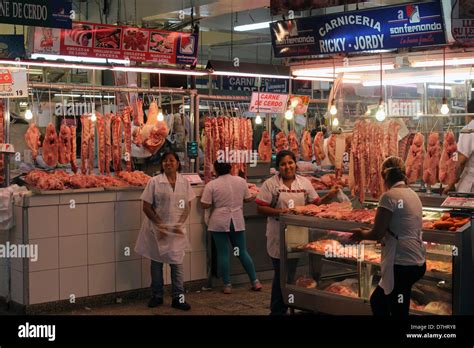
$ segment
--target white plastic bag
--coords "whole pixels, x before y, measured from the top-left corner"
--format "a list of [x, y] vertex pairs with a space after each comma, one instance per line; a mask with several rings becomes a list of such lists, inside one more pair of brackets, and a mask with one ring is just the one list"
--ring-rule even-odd
[[349, 198], [342, 190], [343, 189], [339, 189], [336, 195], [336, 199], [337, 201], [342, 203], [343, 202], [351, 202]]

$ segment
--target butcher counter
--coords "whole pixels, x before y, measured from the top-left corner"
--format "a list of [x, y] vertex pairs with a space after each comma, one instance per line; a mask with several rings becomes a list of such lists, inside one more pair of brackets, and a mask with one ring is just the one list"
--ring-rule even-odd
[[[38, 245], [38, 260], [9, 258], [10, 272], [8, 276], [7, 259], [1, 259], [0, 271], [3, 284], [0, 288], [0, 298], [8, 299], [10, 293], [10, 303], [22, 311], [31, 312], [53, 309], [80, 299], [86, 306], [88, 301], [102, 297], [120, 297], [124, 292], [145, 291], [150, 285], [150, 261], [133, 252], [141, 224], [144, 218], [140, 197], [142, 188], [94, 192], [72, 192], [56, 194], [43, 194], [27, 193], [22, 200], [14, 204], [14, 226], [8, 234], [0, 235], [3, 245], [5, 241], [17, 245]], [[204, 214], [199, 201], [204, 186], [194, 186], [197, 198], [192, 201], [191, 211], [186, 223], [191, 248], [186, 254], [184, 261], [184, 278], [188, 289], [191, 283], [195, 288], [222, 285], [215, 279], [216, 271], [215, 254], [204, 223]], [[247, 243], [249, 251], [254, 260], [260, 279], [271, 278], [271, 261], [266, 252], [265, 231], [266, 219], [256, 213], [256, 204], [252, 202], [244, 204], [247, 227]], [[231, 257], [231, 273], [233, 283], [248, 281], [245, 272], [236, 257]], [[165, 284], [170, 284], [170, 267], [164, 267]]]

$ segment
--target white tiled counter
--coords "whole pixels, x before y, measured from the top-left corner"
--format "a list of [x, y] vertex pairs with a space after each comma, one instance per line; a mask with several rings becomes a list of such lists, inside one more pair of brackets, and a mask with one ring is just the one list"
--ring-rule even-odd
[[[22, 305], [31, 305], [146, 288], [150, 287], [150, 261], [135, 253], [134, 248], [140, 227], [145, 216], [142, 212], [140, 197], [142, 190], [108, 191], [72, 194], [32, 195], [25, 197], [23, 204], [14, 206], [15, 226], [11, 234], [11, 243], [20, 244], [38, 244], [38, 258], [36, 262], [26, 259], [11, 259], [11, 300]], [[207, 279], [206, 252], [206, 233], [202, 211], [196, 198], [192, 203], [192, 210], [186, 224], [191, 247], [184, 260], [185, 282]], [[170, 284], [169, 266], [164, 266], [165, 284]], [[201, 196], [202, 188], [196, 187], [196, 195]]]

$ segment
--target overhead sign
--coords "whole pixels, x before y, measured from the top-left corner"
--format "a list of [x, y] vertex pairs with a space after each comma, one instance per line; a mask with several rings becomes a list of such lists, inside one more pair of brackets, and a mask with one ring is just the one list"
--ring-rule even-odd
[[474, 46], [474, 2], [471, 0], [452, 0], [452, 16], [451, 25], [453, 38], [458, 42], [464, 45]]
[[15, 70], [10, 68], [8, 72], [3, 69], [0, 69], [0, 76], [2, 76], [2, 81], [0, 84], [0, 98], [28, 98], [27, 77], [26, 70], [22, 69]]
[[291, 107], [293, 107], [295, 116], [296, 115], [302, 115], [306, 113], [308, 109], [309, 103], [309, 96], [290, 95], [290, 103]]
[[368, 0], [295, 0], [270, 0], [270, 7], [272, 15], [278, 15], [287, 13], [291, 10], [296, 11], [301, 11], [305, 10], [323, 8], [336, 6], [349, 4], [362, 3]]
[[51, 54], [114, 59], [129, 59], [136, 62], [153, 62], [165, 64], [183, 64], [192, 65], [197, 61], [198, 41], [198, 35], [189, 33], [173, 32], [159, 30], [80, 22], [74, 22], [72, 30], [52, 30], [46, 31], [39, 28], [35, 29], [32, 49], [34, 53]]
[[287, 110], [288, 95], [284, 94], [253, 92], [252, 95], [251, 103], [249, 108], [249, 112], [258, 113], [283, 113]]
[[0, 59], [7, 59], [24, 58], [26, 54], [25, 55], [25, 50], [24, 41], [25, 43], [24, 35], [0, 35]]
[[309, 17], [275, 22], [270, 24], [272, 40], [275, 56], [279, 58], [351, 52], [356, 52], [427, 46], [441, 45], [446, 43], [445, 28], [440, 1], [435, 2], [419, 3], [386, 7], [356, 11], [344, 12], [323, 16]]
[[71, 0], [0, 0], [0, 23], [14, 24], [40, 27], [63, 28], [70, 29], [72, 24], [72, 20], [74, 16]]
[[[258, 91], [258, 79], [254, 77], [223, 76], [223, 90], [255, 91]], [[261, 87], [260, 91], [274, 93], [288, 93], [288, 79], [262, 78], [261, 81]]]

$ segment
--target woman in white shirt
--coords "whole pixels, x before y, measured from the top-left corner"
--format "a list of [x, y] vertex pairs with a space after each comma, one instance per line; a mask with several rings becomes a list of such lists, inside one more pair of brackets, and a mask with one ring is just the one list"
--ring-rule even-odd
[[370, 301], [374, 316], [381, 316], [408, 317], [412, 285], [423, 277], [426, 270], [425, 255], [425, 250], [422, 240], [422, 204], [417, 194], [406, 184], [405, 167], [403, 161], [398, 157], [388, 157], [382, 165], [381, 172], [387, 190], [380, 198], [373, 229], [371, 230], [355, 229], [352, 237], [353, 241], [366, 240], [381, 240], [383, 246], [381, 258], [381, 280], [371, 296]]
[[248, 189], [247, 182], [241, 177], [230, 175], [231, 167], [230, 163], [223, 163], [216, 161], [214, 164], [215, 171], [218, 177], [206, 185], [203, 192], [201, 200], [201, 204], [204, 209], [209, 209], [212, 205], [213, 209], [208, 226], [208, 229], [211, 233], [217, 249], [218, 269], [223, 278], [224, 286], [223, 292], [226, 294], [231, 294], [230, 266], [229, 261], [229, 240], [233, 248], [233, 251], [238, 257], [249, 277], [253, 291], [257, 291], [261, 290], [262, 286], [257, 278], [254, 263], [247, 250], [245, 235], [245, 223], [243, 215], [243, 202], [249, 202], [254, 199]]

